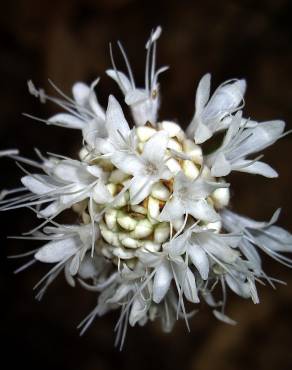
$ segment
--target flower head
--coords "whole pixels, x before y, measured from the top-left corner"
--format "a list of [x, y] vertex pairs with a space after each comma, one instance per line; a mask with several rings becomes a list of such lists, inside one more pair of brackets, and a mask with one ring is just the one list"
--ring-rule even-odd
[[[117, 341], [122, 345], [126, 334], [127, 323], [145, 325], [148, 320], [160, 318], [164, 331], [170, 331], [176, 319], [182, 317], [188, 326], [188, 320], [197, 310], [187, 313], [186, 300], [197, 306], [203, 300], [212, 307], [215, 317], [229, 324], [236, 323], [225, 314], [227, 287], [243, 298], [251, 298], [255, 304], [259, 302], [255, 283], [267, 280], [273, 287], [276, 280], [264, 273], [260, 254], [261, 250], [291, 268], [292, 262], [285, 254], [292, 252], [292, 235], [275, 224], [279, 214], [278, 210], [269, 222], [257, 222], [228, 210], [231, 184], [225, 178], [232, 170], [276, 178], [277, 174], [269, 165], [249, 156], [261, 151], [283, 137], [285, 123], [279, 120], [259, 122], [244, 119], [242, 113], [246, 84], [244, 80], [230, 80], [220, 85], [210, 98], [210, 74], [206, 74], [199, 83], [196, 95], [196, 112], [186, 132], [175, 122], [157, 119], [160, 97], [158, 76], [166, 67], [156, 70], [156, 43], [162, 31], [159, 27], [151, 33], [146, 48], [145, 87], [137, 88], [129, 62], [122, 45], [118, 44], [126, 64], [128, 76], [117, 70], [111, 49], [112, 69], [107, 72], [118, 84], [132, 113], [134, 126], [126, 120], [122, 107], [113, 95], [109, 96], [107, 109], [103, 109], [99, 103], [94, 90], [99, 80], [94, 81], [90, 86], [80, 82], [73, 85], [73, 98], [66, 96], [54, 85], [61, 98], [52, 98], [29, 82], [29, 91], [43, 102], [51, 100], [65, 110], [46, 120], [38, 119], [47, 123], [80, 130], [83, 145], [76, 159], [55, 155], [44, 156], [37, 150], [39, 161], [26, 159], [15, 150], [0, 151], [0, 156], [6, 156], [35, 169], [31, 172], [19, 165], [24, 172], [21, 188], [3, 191], [0, 195], [1, 211], [25, 207], [33, 211], [41, 221], [40, 225], [28, 232], [24, 238], [43, 241], [44, 245], [36, 250], [25, 253], [23, 257], [33, 255], [33, 259], [18, 270], [22, 270], [37, 261], [54, 265], [37, 286], [43, 285], [37, 297], [41, 298], [47, 288], [63, 269], [67, 282], [73, 287], [77, 282], [86, 289], [97, 294], [97, 305], [79, 326], [84, 333], [96, 316], [101, 316], [111, 310], [121, 310], [117, 326]], [[220, 131], [225, 131], [223, 141], [213, 152], [206, 155], [201, 145]], [[60, 225], [55, 218], [61, 213], [69, 209], [78, 215], [75, 225]], [[217, 302], [213, 293], [217, 286], [221, 287], [222, 299]]]

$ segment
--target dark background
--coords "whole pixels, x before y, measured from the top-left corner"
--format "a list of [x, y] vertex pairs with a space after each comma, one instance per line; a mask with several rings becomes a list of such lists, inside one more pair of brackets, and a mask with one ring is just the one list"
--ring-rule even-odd
[[[70, 156], [75, 154], [80, 145], [80, 135], [76, 132], [42, 125], [22, 116], [23, 111], [42, 117], [49, 117], [57, 108], [49, 104], [42, 105], [27, 93], [26, 79], [33, 79], [36, 84], [50, 90], [47, 81], [49, 77], [68, 94], [73, 82], [79, 80], [89, 82], [97, 76], [103, 77], [97, 91], [104, 105], [109, 92], [117, 93], [116, 85], [105, 76], [104, 71], [110, 64], [108, 45], [110, 41], [122, 40], [127, 50], [138, 81], [143, 82], [144, 66], [144, 44], [152, 27], [161, 24], [165, 30], [159, 42], [158, 65], [169, 64], [172, 68], [161, 77], [162, 99], [161, 118], [177, 119], [185, 126], [193, 114], [195, 89], [200, 77], [208, 71], [213, 74], [213, 87], [230, 78], [243, 77], [248, 80], [245, 114], [259, 120], [281, 118], [287, 122], [287, 128], [292, 127], [292, 86], [291, 67], [292, 57], [291, 0], [249, 1], [186, 1], [82, 0], [78, 1], [26, 0], [12, 0], [1, 4], [0, 27], [1, 56], [0, 61], [1, 86], [0, 91], [0, 128], [1, 148], [18, 147], [24, 155], [34, 157], [33, 147]], [[6, 255], [28, 250], [34, 243], [6, 240], [6, 235], [17, 235], [34, 225], [33, 215], [29, 211], [19, 210], [1, 214], [1, 275], [0, 279], [1, 299], [1, 369], [75, 370], [144, 369], [237, 370], [246, 369], [268, 370], [292, 368], [292, 271], [272, 261], [265, 260], [264, 266], [267, 272], [288, 282], [288, 286], [281, 286], [275, 291], [268, 287], [259, 287], [261, 305], [256, 305], [229, 294], [228, 314], [240, 323], [233, 328], [216, 321], [204, 305], [199, 315], [192, 320], [190, 335], [181, 321], [170, 335], [162, 334], [158, 323], [129, 330], [125, 348], [121, 354], [113, 348], [115, 314], [98, 319], [84, 337], [80, 338], [75, 327], [95, 304], [95, 296], [78, 288], [69, 288], [61, 277], [52, 285], [41, 303], [34, 302], [32, 287], [46, 271], [46, 266], [36, 266], [16, 276], [12, 272], [22, 261], [6, 261]], [[283, 139], [265, 152], [265, 159], [280, 172], [279, 179], [269, 180], [256, 176], [237, 174], [231, 176], [233, 192], [232, 205], [235, 211], [260, 219], [268, 219], [278, 206], [284, 207], [278, 224], [291, 230], [291, 136]], [[17, 186], [21, 173], [11, 161], [1, 159], [1, 188]]]

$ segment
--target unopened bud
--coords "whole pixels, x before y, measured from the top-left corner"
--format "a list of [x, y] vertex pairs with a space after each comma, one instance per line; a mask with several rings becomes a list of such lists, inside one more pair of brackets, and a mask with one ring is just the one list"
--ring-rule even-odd
[[193, 180], [197, 178], [199, 174], [199, 171], [197, 167], [192, 161], [188, 160], [183, 160], [182, 165], [183, 170], [186, 176]]
[[154, 232], [154, 241], [157, 243], [163, 243], [168, 240], [170, 233], [170, 228], [168, 223], [166, 222], [162, 222], [157, 225]]
[[143, 220], [138, 221], [136, 228], [135, 229], [135, 230], [130, 233], [130, 236], [137, 239], [144, 238], [152, 234], [153, 230], [153, 227], [149, 220], [145, 219]]
[[117, 215], [117, 221], [118, 223], [123, 229], [131, 231], [135, 229], [137, 225], [137, 221], [135, 219], [124, 212], [123, 211], [119, 211]]

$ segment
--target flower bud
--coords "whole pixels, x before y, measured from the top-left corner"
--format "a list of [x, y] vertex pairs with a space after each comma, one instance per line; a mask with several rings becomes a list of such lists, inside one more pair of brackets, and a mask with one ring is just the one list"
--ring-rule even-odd
[[120, 241], [123, 246], [128, 248], [135, 249], [139, 248], [141, 245], [141, 243], [137, 240], [130, 237], [129, 236], [127, 233], [119, 233], [119, 237], [118, 235]]
[[148, 202], [148, 215], [149, 217], [155, 219], [156, 221], [160, 213], [159, 202], [160, 201], [156, 199], [150, 196], [149, 195]]
[[118, 211], [115, 209], [111, 208], [111, 209], [106, 210], [105, 214], [104, 218], [105, 216], [106, 227], [107, 225], [108, 229], [112, 230], [116, 231], [115, 230], [117, 227], [117, 215]]
[[194, 141], [193, 141], [189, 139], [185, 139], [183, 142], [183, 149], [186, 154], [197, 164], [202, 164], [203, 160], [203, 156], [201, 147], [200, 146], [195, 144]]
[[167, 148], [172, 149], [178, 152], [182, 152], [182, 147], [181, 145], [177, 140], [173, 139], [169, 139], [168, 143]]
[[170, 195], [170, 193], [167, 187], [160, 182], [158, 182], [154, 184], [152, 188], [151, 196], [155, 198], [163, 201], [167, 201]]
[[184, 133], [180, 126], [174, 122], [168, 121], [162, 121], [161, 124], [161, 128], [166, 131], [169, 135], [169, 137], [176, 137], [180, 140], [183, 140], [185, 135], [184, 134]]
[[132, 217], [128, 215], [124, 212], [123, 211], [119, 211], [117, 214], [117, 221], [118, 223], [123, 229], [131, 231], [135, 229], [137, 225], [137, 221]]
[[163, 243], [168, 240], [170, 233], [170, 228], [169, 223], [165, 222], [162, 222], [157, 225], [154, 232], [154, 241], [157, 243]]
[[138, 221], [136, 228], [135, 229], [135, 230], [130, 233], [130, 236], [137, 239], [144, 238], [152, 234], [153, 230], [153, 227], [149, 220], [145, 219]]
[[157, 131], [153, 128], [148, 126], [140, 126], [136, 128], [136, 132], [139, 140], [143, 142], [145, 142], [151, 138]]
[[220, 208], [218, 209], [225, 207], [229, 204], [230, 198], [230, 192], [229, 188], [218, 188], [213, 192], [211, 196], [214, 202], [215, 207]]
[[193, 180], [197, 178], [199, 174], [199, 171], [197, 167], [192, 161], [188, 160], [183, 160], [182, 164], [182, 168], [186, 176]]
[[168, 161], [167, 159], [166, 165], [170, 171], [174, 174], [175, 174], [181, 170], [181, 167], [179, 163], [176, 159], [172, 158], [171, 157]]

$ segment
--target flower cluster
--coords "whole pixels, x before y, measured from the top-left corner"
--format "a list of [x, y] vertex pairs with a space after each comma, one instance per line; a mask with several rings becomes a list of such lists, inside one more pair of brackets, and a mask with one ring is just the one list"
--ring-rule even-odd
[[[159, 26], [151, 35], [146, 45], [145, 87], [136, 87], [131, 68], [123, 48], [119, 45], [127, 67], [128, 75], [118, 71], [111, 49], [112, 69], [105, 71], [119, 85], [132, 114], [134, 126], [129, 125], [115, 96], [109, 96], [106, 110], [99, 104], [95, 92], [98, 79], [89, 86], [81, 82], [73, 84], [73, 99], [66, 96], [54, 85], [61, 98], [53, 98], [29, 82], [29, 91], [43, 102], [50, 100], [66, 110], [43, 122], [81, 131], [83, 143], [78, 160], [58, 155], [44, 156], [37, 151], [40, 161], [27, 160], [14, 151], [4, 151], [0, 153], [39, 170], [34, 174], [23, 168], [25, 175], [21, 180], [23, 187], [2, 193], [1, 210], [29, 207], [42, 222], [24, 238], [46, 241], [42, 247], [23, 256], [33, 255], [33, 260], [24, 265], [21, 269], [37, 261], [54, 265], [37, 285], [40, 289], [37, 295], [39, 299], [58, 274], [63, 271], [68, 283], [74, 287], [77, 281], [86, 289], [97, 293], [97, 305], [81, 324], [82, 331], [86, 330], [96, 316], [100, 316], [111, 310], [120, 309], [120, 316], [116, 327], [118, 341], [122, 344], [125, 337], [127, 325], [143, 324], [160, 317], [164, 331], [170, 331], [176, 319], [182, 317], [186, 322], [196, 311], [189, 311], [187, 301], [196, 305], [203, 300], [210, 306], [216, 318], [231, 324], [235, 323], [225, 313], [227, 287], [240, 296], [258, 303], [256, 283], [266, 281], [273, 286], [276, 280], [266, 275], [262, 268], [259, 250], [290, 267], [292, 262], [284, 253], [292, 251], [292, 235], [274, 224], [280, 214], [277, 210], [269, 222], [257, 222], [227, 210], [230, 199], [229, 183], [224, 177], [235, 171], [256, 174], [271, 178], [277, 177], [276, 171], [257, 157], [249, 157], [269, 146], [283, 136], [285, 123], [279, 120], [258, 122], [244, 118], [242, 112], [246, 84], [244, 80], [228, 80], [210, 94], [210, 74], [206, 74], [199, 83], [196, 95], [194, 116], [185, 132], [176, 122], [157, 119], [160, 97], [158, 77], [167, 67], [156, 70], [156, 43], [162, 30]], [[204, 154], [203, 144], [219, 132], [223, 132], [223, 139], [214, 152]], [[69, 209], [76, 213], [76, 224], [60, 224], [55, 220], [59, 214]], [[217, 286], [221, 287], [222, 297], [213, 294]]]

